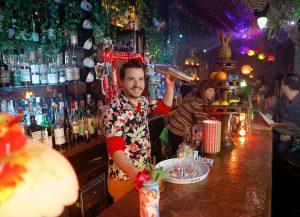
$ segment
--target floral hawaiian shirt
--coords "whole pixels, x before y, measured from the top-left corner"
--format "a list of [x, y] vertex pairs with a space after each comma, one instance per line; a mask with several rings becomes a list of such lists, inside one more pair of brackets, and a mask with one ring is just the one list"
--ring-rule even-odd
[[[121, 94], [111, 102], [108, 106], [105, 113], [104, 118], [104, 123], [105, 133], [107, 138], [116, 136], [124, 138], [125, 144], [125, 148], [124, 152], [127, 156], [132, 162], [134, 166], [140, 170], [144, 169], [145, 165], [150, 162], [151, 158], [151, 151], [150, 138], [148, 126], [148, 121], [147, 116], [155, 110], [157, 106], [157, 101], [148, 99], [142, 96], [140, 98], [140, 105], [141, 111], [140, 113], [135, 109], [134, 104], [129, 101], [124, 95]], [[109, 174], [110, 178], [115, 179], [123, 180], [125, 181], [129, 180], [128, 176], [119, 169], [115, 162], [110, 159], [109, 162]]]

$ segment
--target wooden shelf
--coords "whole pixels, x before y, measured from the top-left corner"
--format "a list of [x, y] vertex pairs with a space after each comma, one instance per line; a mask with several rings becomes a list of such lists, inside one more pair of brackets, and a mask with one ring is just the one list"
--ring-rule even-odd
[[69, 158], [73, 156], [99, 145], [105, 145], [105, 137], [103, 136], [99, 136], [95, 138], [91, 138], [90, 142], [77, 142], [63, 146], [60, 148], [54, 148], [57, 150], [62, 153], [65, 157]]

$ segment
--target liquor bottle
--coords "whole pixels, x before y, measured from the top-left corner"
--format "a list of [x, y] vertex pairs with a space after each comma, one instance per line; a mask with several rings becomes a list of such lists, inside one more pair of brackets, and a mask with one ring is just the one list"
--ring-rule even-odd
[[30, 124], [27, 129], [27, 134], [32, 137], [33, 141], [40, 141], [42, 140], [42, 136], [41, 131], [42, 133], [41, 129], [42, 130], [41, 126], [37, 125], [36, 122], [34, 113], [31, 113], [30, 116]]
[[4, 62], [3, 57], [3, 53], [0, 53], [0, 87], [6, 87], [10, 86], [10, 74], [8, 69], [8, 65]]
[[73, 80], [73, 74], [72, 67], [70, 63], [70, 58], [68, 52], [65, 52], [65, 67], [64, 65], [65, 71], [66, 81], [69, 83], [73, 82], [74, 78]]
[[42, 121], [40, 125], [41, 125], [42, 129], [42, 142], [46, 144], [50, 147], [52, 148], [53, 146], [53, 141], [51, 129], [51, 125], [49, 121], [48, 120], [47, 110], [46, 107], [43, 107], [42, 110]]
[[9, 69], [11, 76], [11, 82], [12, 86], [21, 86], [21, 72], [19, 68], [19, 57], [17, 51], [18, 50], [14, 50], [14, 55], [12, 55], [11, 64], [9, 67]]
[[31, 79], [29, 64], [27, 56], [24, 50], [25, 49], [21, 49], [20, 60], [19, 64], [19, 68], [21, 72], [21, 85], [24, 86], [30, 86], [32, 84]]
[[98, 135], [102, 135], [104, 134], [103, 129], [103, 112], [104, 112], [103, 108], [103, 104], [101, 100], [99, 100], [98, 103], [97, 121], [97, 133]]
[[58, 73], [56, 65], [56, 61], [52, 59], [54, 58], [50, 56], [48, 59], [48, 71], [47, 76], [49, 85], [50, 84], [58, 84]]
[[77, 47], [78, 45], [78, 40], [77, 31], [75, 26], [73, 26], [71, 27], [70, 40], [70, 45], [74, 47]]
[[48, 84], [48, 78], [47, 73], [48, 69], [47, 68], [47, 63], [46, 65], [43, 55], [42, 50], [40, 47], [38, 50], [38, 62], [40, 77], [40, 83], [43, 84]]
[[34, 108], [35, 112], [36, 120], [37, 124], [40, 125], [42, 121], [42, 108], [40, 104], [40, 97], [37, 96], [36, 99], [36, 103]]
[[40, 83], [40, 76], [38, 63], [36, 57], [36, 53], [33, 51], [31, 51], [29, 55], [30, 56], [29, 58], [29, 62], [31, 74], [31, 80], [33, 85], [39, 85]]
[[71, 141], [72, 129], [68, 115], [68, 106], [64, 106], [64, 120], [63, 124], [65, 136], [67, 144], [71, 144]]
[[57, 106], [54, 106], [54, 112], [53, 110], [54, 118], [53, 130], [54, 136], [54, 144], [57, 146], [61, 146], [65, 144], [66, 143], [64, 131], [63, 123], [59, 121], [59, 115], [58, 111]]
[[79, 132], [79, 121], [77, 117], [75, 106], [75, 102], [72, 102], [71, 105], [71, 115], [70, 120], [71, 118], [72, 132], [72, 141], [76, 141], [78, 140]]
[[60, 54], [57, 54], [57, 67], [59, 78], [59, 83], [65, 83], [66, 81], [65, 68], [63, 66], [63, 60], [62, 53], [58, 53]]
[[79, 82], [80, 80], [80, 71], [79, 67], [78, 67], [76, 62], [77, 60], [76, 56], [73, 56], [72, 59], [72, 67], [73, 81], [75, 82]]
[[37, 22], [35, 17], [34, 16], [35, 13], [32, 14], [31, 25], [31, 29], [32, 33], [30, 34], [32, 34], [31, 39], [32, 41], [37, 42], [39, 41], [38, 25], [38, 22]]
[[90, 140], [90, 133], [89, 129], [88, 120], [86, 116], [84, 119], [84, 140], [85, 142], [89, 142]]
[[26, 131], [27, 126], [26, 123], [23, 111], [23, 109], [24, 108], [20, 107], [18, 109], [18, 114], [19, 120], [18, 125], [21, 126], [23, 132], [25, 133]]
[[85, 113], [84, 100], [80, 100], [79, 105], [78, 111], [79, 117], [79, 138], [80, 140], [84, 138], [85, 132], [85, 120], [84, 122], [85, 117]]
[[86, 116], [87, 126], [89, 133], [91, 137], [95, 135], [95, 131], [93, 117], [90, 112], [90, 110], [86, 110]]

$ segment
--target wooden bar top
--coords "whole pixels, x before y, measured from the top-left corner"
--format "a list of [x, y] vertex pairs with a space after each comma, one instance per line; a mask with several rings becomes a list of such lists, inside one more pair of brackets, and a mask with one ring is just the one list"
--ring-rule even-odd
[[[159, 207], [160, 207], [160, 217], [216, 217], [267, 216], [271, 216], [272, 166], [272, 139], [270, 130], [253, 130], [253, 132], [246, 135], [244, 143], [238, 136], [234, 138], [235, 145], [233, 149], [229, 150], [223, 150], [219, 153], [209, 157], [213, 158], [214, 162], [207, 178], [200, 182], [192, 184], [183, 185], [164, 183], [164, 190], [161, 194]], [[103, 217], [139, 217], [139, 207], [138, 194], [136, 190], [132, 190], [120, 200], [109, 207], [98, 216]]]

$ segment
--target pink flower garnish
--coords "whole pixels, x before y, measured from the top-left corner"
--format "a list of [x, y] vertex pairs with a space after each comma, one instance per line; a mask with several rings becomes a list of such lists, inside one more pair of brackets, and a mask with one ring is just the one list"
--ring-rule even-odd
[[138, 173], [135, 183], [136, 188], [139, 189], [141, 188], [144, 182], [145, 181], [149, 181], [150, 179], [150, 175], [149, 170], [148, 172], [145, 168], [143, 171]]

